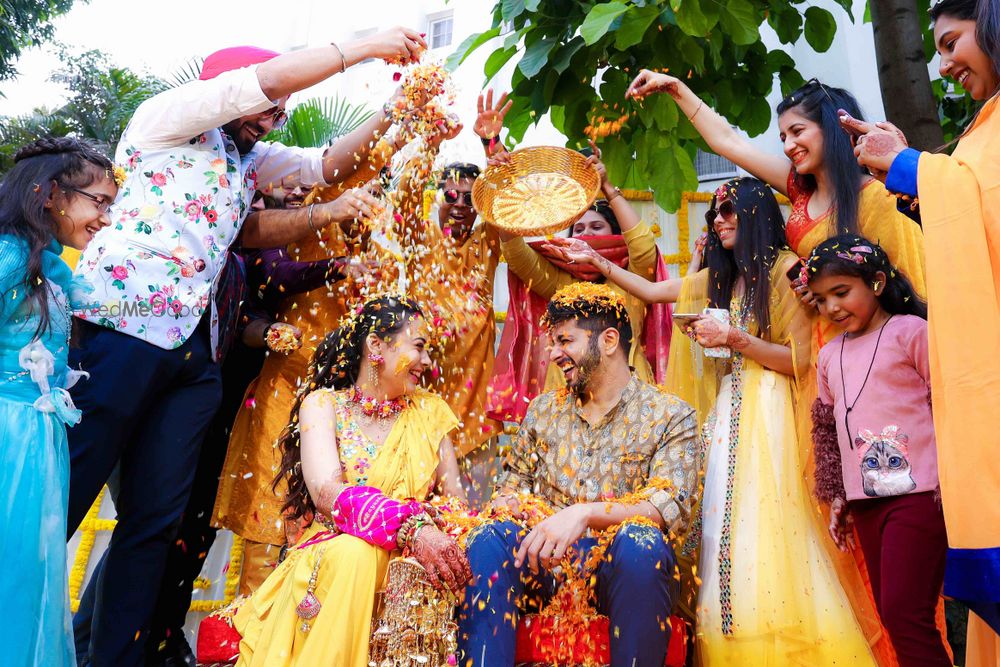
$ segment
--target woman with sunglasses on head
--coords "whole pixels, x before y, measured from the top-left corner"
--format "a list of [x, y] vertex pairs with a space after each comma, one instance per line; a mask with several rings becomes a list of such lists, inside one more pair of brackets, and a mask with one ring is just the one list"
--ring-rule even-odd
[[908, 148], [901, 132], [889, 123], [870, 124], [847, 118], [843, 124], [859, 136], [856, 150], [860, 164], [886, 179], [887, 188], [899, 195], [902, 205], [917, 208], [927, 240], [930, 363], [941, 492], [949, 543], [944, 593], [968, 604], [975, 616], [970, 615], [968, 661], [970, 665], [996, 664], [1000, 656], [1000, 508], [995, 500], [1000, 494], [1000, 468], [996, 464], [996, 398], [1000, 393], [1000, 231], [1000, 164], [1000, 62], [996, 59], [1000, 30], [996, 1], [942, 0], [930, 9], [942, 76], [951, 77], [983, 105], [961, 136], [952, 154], [923, 152]]
[[76, 664], [70, 623], [65, 538], [69, 480], [69, 453], [66, 428], [79, 424], [81, 415], [66, 390], [85, 375], [67, 368], [73, 310], [85, 307], [89, 286], [72, 278], [70, 268], [59, 258], [64, 246], [83, 250], [99, 230], [109, 225], [108, 208], [119, 192], [111, 162], [91, 145], [72, 138], [41, 139], [18, 149], [14, 165], [0, 184], [0, 433], [0, 498], [4, 498], [4, 512], [0, 522], [0, 563], [12, 570], [0, 580], [0, 597], [8, 606], [7, 618], [0, 626], [0, 638], [5, 664], [21, 667], [44, 664], [66, 667]]
[[[699, 520], [681, 554], [693, 558], [701, 547], [696, 571], [701, 583], [695, 608], [697, 655], [701, 665], [875, 665], [868, 641], [857, 620], [847, 587], [825, 545], [825, 527], [813, 518], [813, 502], [804, 476], [811, 444], [798, 438], [796, 413], [803, 384], [809, 373], [810, 317], [785, 275], [800, 263], [786, 245], [781, 211], [770, 188], [755, 178], [740, 178], [727, 182], [716, 191], [706, 220], [709, 228], [703, 270], [683, 278], [654, 283], [619, 268], [576, 239], [553, 239], [549, 244], [567, 260], [592, 266], [610, 280], [648, 302], [677, 303], [676, 311], [694, 315], [682, 326], [697, 345], [684, 336], [673, 336], [667, 388], [694, 406], [704, 424], [706, 469]], [[729, 358], [709, 357], [702, 352], [729, 348]], [[702, 312], [706, 306], [722, 310], [723, 320]]]
[[[714, 152], [732, 161], [790, 198], [792, 209], [785, 227], [788, 246], [801, 257], [806, 257], [817, 244], [838, 233], [857, 233], [880, 240], [893, 262], [910, 276], [919, 294], [924, 295], [923, 244], [919, 228], [896, 210], [895, 202], [882, 185], [856, 164], [850, 138], [838, 125], [838, 110], [846, 110], [859, 118], [861, 113], [856, 100], [848, 91], [812, 80], [782, 100], [776, 108], [784, 157], [762, 151], [735, 130], [725, 118], [707, 105], [682, 81], [670, 75], [643, 70], [629, 86], [625, 96], [639, 100], [653, 93], [667, 92]], [[820, 323], [819, 338], [825, 343], [837, 334], [833, 326]], [[796, 290], [811, 304], [811, 298], [806, 287], [796, 282]]]

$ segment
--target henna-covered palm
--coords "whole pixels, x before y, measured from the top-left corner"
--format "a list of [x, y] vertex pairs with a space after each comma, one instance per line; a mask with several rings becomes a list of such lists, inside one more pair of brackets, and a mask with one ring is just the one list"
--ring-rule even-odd
[[630, 84], [625, 95], [626, 98], [642, 98], [654, 93], [661, 92], [667, 92], [676, 98], [677, 92], [677, 87], [681, 80], [666, 74], [653, 72], [647, 69], [643, 69]]
[[457, 594], [471, 578], [471, 569], [466, 557], [454, 539], [433, 526], [425, 526], [418, 531], [411, 547], [413, 556], [425, 569], [431, 585], [438, 590], [444, 587]]
[[591, 264], [599, 268], [603, 268], [602, 264], [608, 261], [586, 242], [578, 238], [555, 237], [544, 244], [546, 248], [557, 253], [569, 262]]

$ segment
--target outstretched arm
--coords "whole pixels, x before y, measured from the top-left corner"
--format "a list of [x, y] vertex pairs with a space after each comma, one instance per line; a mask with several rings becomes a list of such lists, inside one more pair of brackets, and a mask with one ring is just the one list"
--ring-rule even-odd
[[266, 209], [262, 211], [255, 211], [247, 216], [241, 231], [241, 243], [246, 248], [267, 248], [283, 246], [298, 240], [332, 223], [372, 218], [379, 204], [367, 191], [352, 188], [332, 202], [313, 204], [297, 209]]
[[733, 128], [725, 118], [709, 107], [683, 82], [675, 77], [643, 69], [626, 90], [626, 97], [640, 99], [654, 93], [667, 92], [714, 152], [730, 160], [786, 195], [787, 182], [792, 163], [786, 158], [759, 150]]
[[408, 28], [396, 27], [389, 30], [336, 46], [332, 44], [325, 46], [300, 50], [280, 55], [257, 66], [257, 77], [262, 91], [270, 100], [277, 100], [310, 87], [368, 58], [376, 58], [386, 60], [398, 58], [405, 62], [416, 60], [427, 47], [422, 35]]
[[561, 254], [566, 261], [591, 264], [597, 268], [605, 277], [635, 296], [648, 303], [674, 303], [679, 298], [682, 280], [678, 278], [659, 282], [650, 281], [624, 268], [618, 266], [599, 254], [585, 242], [579, 239], [556, 237], [548, 242], [547, 247]]

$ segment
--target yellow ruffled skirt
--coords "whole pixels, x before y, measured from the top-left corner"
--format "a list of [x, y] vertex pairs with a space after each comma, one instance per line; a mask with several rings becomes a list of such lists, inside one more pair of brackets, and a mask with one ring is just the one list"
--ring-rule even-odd
[[[812, 501], [804, 482], [796, 435], [791, 379], [747, 361], [743, 374], [742, 406], [733, 479], [729, 480], [729, 448], [732, 399], [730, 375], [721, 382], [708, 451], [702, 511], [702, 539], [698, 574], [702, 581], [698, 598], [696, 636], [697, 659], [703, 667], [739, 666], [874, 667], [876, 663], [821, 541], [831, 538], [819, 532], [810, 516]], [[729, 540], [730, 565], [720, 564], [720, 543], [725, 533]], [[724, 518], [727, 493], [732, 495], [731, 517], [727, 527]], [[723, 633], [723, 618], [731, 614], [732, 633]], [[722, 589], [727, 587], [729, 604], [724, 606]], [[728, 587], [723, 581], [722, 570], [729, 573]]]
[[[233, 624], [242, 637], [237, 667], [335, 665], [339, 667], [366, 667], [368, 655], [370, 630], [377, 590], [382, 587], [391, 553], [349, 535], [340, 536], [302, 548], [292, 548], [285, 559], [237, 612]], [[295, 613], [305, 595], [318, 558], [319, 564], [314, 595], [322, 605], [318, 615], [310, 621], [308, 633], [302, 630], [303, 620]], [[305, 530], [299, 544], [304, 544], [326, 528], [315, 522]]]

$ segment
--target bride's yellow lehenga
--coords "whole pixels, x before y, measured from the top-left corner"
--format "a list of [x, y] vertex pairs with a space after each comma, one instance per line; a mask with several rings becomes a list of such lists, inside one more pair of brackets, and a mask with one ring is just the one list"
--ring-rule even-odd
[[[680, 336], [672, 337], [670, 387], [695, 406], [706, 423], [707, 459], [700, 519], [685, 550], [690, 556], [700, 533], [697, 575], [701, 581], [696, 610], [696, 656], [701, 666], [875, 666], [875, 657], [823, 541], [829, 539], [813, 516], [815, 506], [803, 474], [806, 462], [796, 433], [796, 379], [767, 369], [748, 358], [734, 358], [729, 367], [716, 373], [719, 362], [705, 359], [701, 349]], [[782, 252], [771, 272], [770, 341], [791, 346], [796, 367], [804, 376], [809, 363], [811, 321], [783, 274], [796, 261], [790, 252]], [[685, 280], [677, 312], [698, 312], [707, 302], [707, 270]], [[741, 305], [734, 300], [733, 311], [738, 319]], [[747, 329], [756, 334], [756, 325], [752, 321]]]
[[[238, 667], [335, 665], [339, 667], [363, 667], [367, 665], [370, 629], [377, 591], [381, 588], [392, 553], [345, 533], [325, 540], [325, 527], [316, 521], [306, 529], [297, 546], [290, 548], [286, 558], [248, 599], [235, 615], [234, 626], [242, 637]], [[410, 397], [408, 405], [399, 415], [383, 445], [376, 447], [361, 431], [346, 408], [346, 392], [325, 391], [336, 405], [339, 457], [348, 482], [376, 487], [391, 499], [427, 498], [438, 466], [440, 441], [459, 423], [447, 404], [436, 395], [420, 390]], [[316, 577], [313, 592], [321, 607], [318, 615], [310, 620], [307, 632], [295, 610], [309, 592], [312, 577]]]

